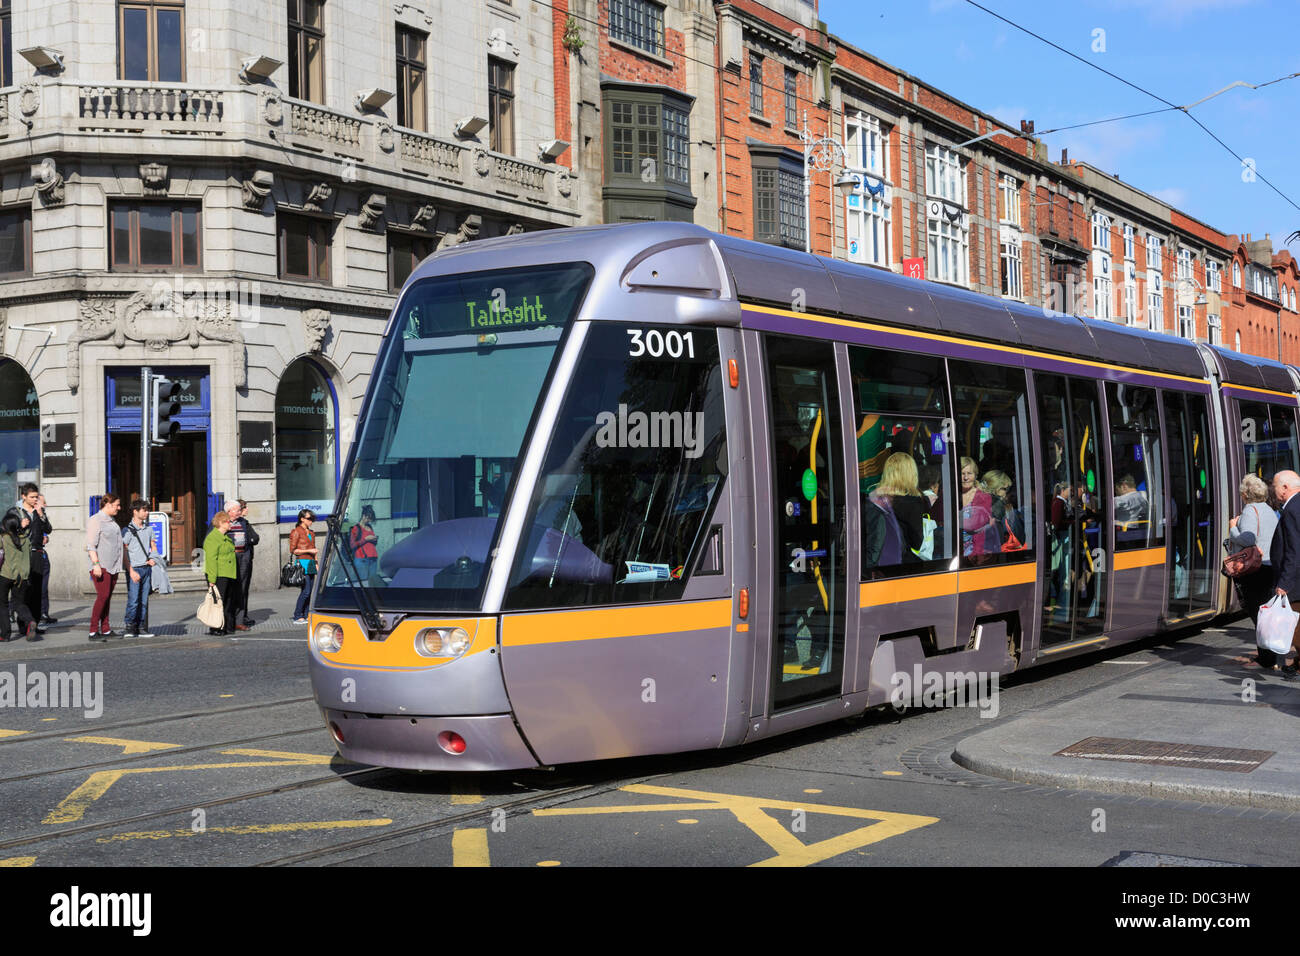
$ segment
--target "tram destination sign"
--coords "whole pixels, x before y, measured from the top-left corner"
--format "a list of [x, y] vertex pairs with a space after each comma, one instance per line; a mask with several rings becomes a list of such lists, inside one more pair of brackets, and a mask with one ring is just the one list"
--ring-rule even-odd
[[41, 470], [44, 478], [59, 478], [76, 477], [77, 469], [76, 446], [76, 423], [65, 424], [46, 424], [41, 427]]
[[270, 475], [274, 473], [275, 456], [274, 437], [274, 423], [269, 421], [240, 421], [238, 429], [239, 435], [239, 470], [241, 474], [255, 474]]

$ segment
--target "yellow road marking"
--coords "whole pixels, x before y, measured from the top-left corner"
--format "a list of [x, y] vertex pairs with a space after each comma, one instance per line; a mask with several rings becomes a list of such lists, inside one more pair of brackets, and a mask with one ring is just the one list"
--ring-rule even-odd
[[176, 744], [131, 740], [99, 736], [83, 736], [64, 739], [68, 742], [80, 742], [123, 747], [122, 755], [138, 754], [176, 748], [182, 745]]
[[31, 731], [7, 730], [0, 730], [0, 739], [19, 736], [29, 733]]
[[17, 857], [0, 860], [0, 867], [28, 867], [33, 866], [37, 858], [34, 856], [27, 856], [23, 857]]
[[552, 867], [561, 865], [561, 862], [557, 860], [545, 860], [537, 862], [537, 866], [542, 867]]
[[372, 819], [241, 825], [210, 827], [197, 831], [191, 828], [182, 828], [174, 830], [163, 830], [128, 832], [99, 838], [95, 841], [102, 844], [142, 839], [159, 840], [174, 837], [187, 837], [218, 833], [240, 835], [256, 834], [260, 835], [282, 833], [386, 826], [394, 822], [386, 817]]
[[695, 824], [699, 822], [697, 819], [691, 818], [684, 818], [677, 821], [680, 824], [688, 825]]
[[57, 721], [58, 718], [52, 717], [48, 717], [46, 718], [42, 718], [42, 722], [50, 722]]
[[452, 805], [461, 805], [476, 804], [482, 802], [483, 798], [479, 792], [477, 785], [472, 781], [456, 778], [452, 784]]
[[881, 774], [891, 776], [899, 776], [903, 775], [903, 772], [890, 770], [888, 771], [883, 771]]
[[131, 774], [166, 773], [192, 770], [225, 769], [268, 766], [277, 767], [328, 765], [333, 758], [328, 756], [247, 749], [222, 750], [223, 754], [265, 757], [273, 759], [254, 762], [229, 762], [157, 767], [145, 767], [98, 771], [93, 773], [52, 810], [42, 822], [46, 824], [72, 823], [81, 820], [88, 808], [124, 776]]
[[486, 829], [461, 829], [454, 832], [452, 841], [453, 857], [453, 867], [486, 867], [490, 866]]
[[[750, 865], [757, 866], [806, 866], [939, 821], [936, 817], [836, 806], [805, 802], [795, 802], [645, 785], [631, 785], [620, 789], [626, 792], [671, 797], [694, 801], [686, 803], [627, 805], [583, 808], [556, 808], [532, 811], [537, 816], [566, 816], [694, 810], [727, 810], [775, 851], [776, 855]], [[876, 822], [841, 835], [807, 845], [767, 812], [767, 810], [783, 810], [875, 820]], [[693, 798], [705, 798], [703, 803]]]

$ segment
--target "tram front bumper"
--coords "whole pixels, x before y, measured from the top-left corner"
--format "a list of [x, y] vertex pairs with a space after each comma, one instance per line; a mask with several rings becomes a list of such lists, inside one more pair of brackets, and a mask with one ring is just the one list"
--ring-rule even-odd
[[[415, 717], [367, 714], [321, 708], [341, 756], [351, 762], [403, 769], [442, 771], [485, 771], [533, 768], [539, 766], [522, 739], [510, 714], [470, 716]], [[444, 748], [445, 734], [457, 734], [464, 742], [464, 752], [454, 753]]]

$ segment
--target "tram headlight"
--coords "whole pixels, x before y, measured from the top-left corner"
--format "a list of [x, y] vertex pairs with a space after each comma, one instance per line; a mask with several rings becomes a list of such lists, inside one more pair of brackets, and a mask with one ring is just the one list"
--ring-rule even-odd
[[467, 631], [461, 627], [432, 627], [421, 629], [415, 636], [415, 649], [418, 654], [428, 657], [451, 658], [460, 658], [468, 649], [472, 641]]
[[333, 623], [325, 622], [317, 625], [313, 637], [317, 650], [323, 653], [337, 653], [341, 648], [343, 642], [344, 634], [342, 627]]

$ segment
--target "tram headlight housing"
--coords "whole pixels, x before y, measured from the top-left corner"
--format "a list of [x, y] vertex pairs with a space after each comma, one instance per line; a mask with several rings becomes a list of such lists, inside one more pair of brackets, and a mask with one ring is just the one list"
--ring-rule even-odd
[[317, 650], [323, 653], [337, 653], [341, 648], [344, 637], [343, 627], [334, 623], [324, 622], [316, 626], [313, 637]]
[[415, 636], [415, 651], [422, 656], [442, 658], [459, 658], [470, 648], [471, 637], [463, 627], [430, 627], [421, 629]]

